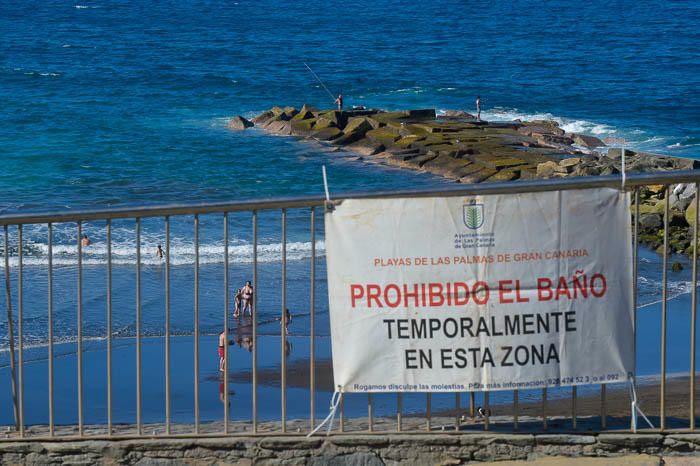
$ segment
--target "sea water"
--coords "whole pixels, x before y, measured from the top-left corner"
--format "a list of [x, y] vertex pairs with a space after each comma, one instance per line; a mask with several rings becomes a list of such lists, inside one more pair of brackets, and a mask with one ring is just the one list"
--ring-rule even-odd
[[[321, 165], [327, 165], [332, 193], [446, 186], [448, 182], [435, 176], [369, 165], [310, 143], [249, 130], [236, 133], [225, 128], [227, 118], [240, 114], [250, 117], [274, 105], [331, 107], [332, 99], [303, 65], [306, 61], [334, 94], [343, 93], [346, 104], [395, 109], [423, 107], [474, 111], [475, 96], [480, 95], [486, 120], [553, 118], [569, 131], [626, 138], [631, 148], [689, 157], [700, 154], [700, 56], [698, 52], [700, 8], [697, 2], [587, 2], [574, 8], [566, 2], [400, 2], [391, 0], [343, 2], [246, 1], [140, 2], [100, 1], [5, 1], [0, 19], [0, 211], [5, 213], [183, 202], [217, 202], [288, 195], [318, 195], [323, 192]], [[28, 422], [46, 422], [47, 265], [47, 225], [24, 228], [25, 338], [29, 395]], [[223, 326], [223, 218], [213, 215], [200, 218], [202, 385], [204, 420], [222, 415], [216, 393], [217, 362], [214, 337]], [[86, 222], [82, 228], [94, 243], [84, 251], [84, 334], [88, 351], [87, 422], [104, 422], [106, 235], [104, 222]], [[55, 224], [54, 229], [54, 337], [66, 366], [56, 373], [65, 412], [57, 417], [58, 422], [75, 422], [75, 355], [77, 253], [75, 224]], [[114, 276], [113, 333], [118, 345], [122, 422], [133, 420], [135, 308], [135, 238], [133, 221], [112, 222]], [[172, 219], [172, 332], [179, 343], [174, 367], [181, 372], [176, 385], [183, 420], [191, 419], [194, 247], [193, 217]], [[163, 219], [145, 219], [142, 223], [142, 333], [152, 351], [143, 352], [151, 386], [161, 387], [144, 406], [147, 420], [158, 420], [163, 409], [154, 407], [162, 394], [162, 337], [164, 333], [164, 268], [154, 249], [165, 241]], [[280, 358], [278, 315], [281, 311], [281, 222], [279, 212], [263, 212], [259, 219], [259, 307], [261, 364], [276, 368]], [[293, 313], [291, 361], [308, 359], [310, 262], [309, 212], [289, 211], [287, 302]], [[658, 374], [660, 274], [658, 257], [645, 251], [640, 272], [640, 331], [639, 374]], [[690, 279], [687, 270], [671, 276], [673, 348], [670, 369], [687, 372], [687, 331]], [[230, 215], [231, 289], [252, 278], [252, 231], [250, 214]], [[329, 357], [322, 220], [317, 211], [317, 330], [320, 359]], [[11, 423], [7, 321], [0, 321], [1, 424]], [[10, 249], [12, 296], [17, 299], [17, 237], [11, 228]], [[235, 371], [250, 370], [249, 350], [237, 344]], [[238, 406], [249, 405], [249, 384], [238, 384]], [[246, 337], [250, 323], [232, 321], [231, 332]], [[275, 389], [266, 391], [271, 406], [277, 402]], [[420, 403], [406, 403], [406, 410], [420, 410]], [[293, 415], [305, 415], [300, 401]], [[247, 418], [246, 407], [233, 416]]]

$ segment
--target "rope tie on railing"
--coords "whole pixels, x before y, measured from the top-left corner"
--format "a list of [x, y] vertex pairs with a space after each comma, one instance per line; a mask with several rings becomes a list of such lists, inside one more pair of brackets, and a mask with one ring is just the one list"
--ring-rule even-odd
[[635, 434], [637, 431], [637, 423], [638, 419], [637, 415], [640, 415], [653, 430], [654, 426], [648, 418], [642, 411], [639, 405], [636, 392], [634, 376], [630, 375], [629, 378], [629, 383], [631, 403], [631, 415], [632, 429]]
[[331, 401], [329, 414], [327, 416], [321, 423], [306, 436], [307, 438], [310, 437], [320, 430], [323, 426], [327, 424], [327, 430], [326, 435], [329, 435], [332, 429], [334, 418], [341, 400], [343, 392], [342, 391], [342, 387], [338, 386], [334, 392]]

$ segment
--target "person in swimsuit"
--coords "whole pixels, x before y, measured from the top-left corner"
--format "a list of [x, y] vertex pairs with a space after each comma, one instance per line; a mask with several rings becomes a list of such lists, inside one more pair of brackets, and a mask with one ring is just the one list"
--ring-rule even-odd
[[81, 245], [82, 247], [86, 247], [90, 245], [91, 243], [91, 242], [87, 234], [84, 234], [81, 239]]
[[160, 244], [158, 244], [156, 254], [159, 259], [163, 259], [164, 257], [164, 252]]
[[234, 311], [233, 316], [235, 317], [239, 317], [241, 309], [242, 294], [242, 290], [240, 287], [236, 292], [234, 299]]
[[225, 349], [226, 343], [225, 332], [222, 331], [219, 336], [218, 354], [220, 359], [219, 368], [220, 373], [225, 371]]
[[337, 103], [338, 107], [338, 111], [342, 111], [343, 107], [343, 98], [342, 94], [339, 94], [337, 98], [334, 102], [335, 103]]
[[245, 314], [247, 308], [250, 316], [252, 316], [253, 311], [252, 306], [253, 295], [254, 291], [250, 281], [247, 281], [245, 285], [241, 291], [241, 297], [243, 314]]
[[285, 334], [289, 336], [289, 332], [288, 327], [292, 320], [292, 316], [288, 308], [285, 308], [284, 322], [283, 323], [281, 318], [277, 318], [285, 328]]

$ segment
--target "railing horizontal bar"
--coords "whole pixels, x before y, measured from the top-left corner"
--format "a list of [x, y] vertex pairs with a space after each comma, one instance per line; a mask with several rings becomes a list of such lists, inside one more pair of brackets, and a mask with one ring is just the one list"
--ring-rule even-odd
[[[260, 200], [245, 200], [221, 203], [187, 203], [151, 206], [128, 206], [102, 210], [89, 209], [54, 212], [41, 212], [25, 214], [10, 214], [0, 215], [0, 225], [71, 222], [78, 221], [164, 216], [169, 215], [185, 215], [288, 208], [304, 208], [323, 205], [326, 199], [321, 196], [271, 198]], [[555, 179], [473, 184], [458, 184], [440, 189], [341, 193], [334, 194], [334, 199], [356, 199], [414, 197], [456, 196], [483, 194], [505, 194], [608, 187], [618, 189], [622, 177], [615, 175], [609, 176], [577, 177]], [[628, 174], [625, 183], [628, 188], [653, 184], [700, 183], [700, 170], [675, 171]]]

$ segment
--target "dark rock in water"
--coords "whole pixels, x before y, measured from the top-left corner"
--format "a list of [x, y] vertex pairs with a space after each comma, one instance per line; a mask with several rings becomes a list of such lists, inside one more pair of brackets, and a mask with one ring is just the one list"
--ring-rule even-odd
[[372, 125], [367, 117], [354, 117], [349, 119], [347, 124], [343, 129], [343, 135], [334, 141], [335, 144], [346, 145], [359, 140], [363, 138], [367, 132], [373, 129]]
[[325, 141], [331, 140], [336, 138], [342, 134], [341, 130], [335, 127], [326, 127], [315, 131], [311, 134], [314, 138]]
[[258, 125], [266, 122], [270, 120], [275, 117], [275, 115], [272, 111], [268, 110], [259, 115], [254, 118], [253, 118], [252, 122], [256, 125]]
[[302, 119], [298, 120], [293, 118], [290, 123], [291, 125], [292, 133], [296, 135], [300, 135], [305, 136], [311, 134], [314, 125], [317, 120], [311, 119]]
[[674, 272], [679, 272], [683, 270], [683, 268], [682, 264], [678, 262], [674, 262], [671, 267], [671, 270]]
[[[327, 126], [335, 126], [341, 128], [345, 126], [347, 122], [348, 117], [346, 112], [341, 112], [334, 110], [329, 111], [323, 111], [317, 113], [317, 117], [319, 121], [325, 120], [329, 122]], [[328, 123], [324, 123], [325, 126]]]
[[661, 228], [663, 225], [663, 220], [661, 215], [656, 213], [649, 213], [640, 215], [640, 224], [641, 228], [646, 229], [652, 229]]
[[583, 146], [591, 148], [604, 147], [605, 143], [601, 140], [593, 136], [584, 135], [580, 134], [573, 134], [572, 138], [575, 143]]
[[[610, 147], [607, 152], [607, 156], [608, 158], [619, 159], [621, 158], [622, 149], [617, 147]], [[625, 154], [626, 160], [637, 155], [637, 152], [634, 151], [629, 149], [625, 149]]]
[[388, 126], [384, 126], [379, 128], [370, 130], [366, 133], [366, 137], [372, 140], [383, 144], [388, 146], [391, 145], [400, 138], [400, 134], [398, 129]]
[[469, 113], [463, 111], [453, 110], [446, 110], [442, 116], [449, 118], [471, 119], [475, 119], [477, 118], [473, 115]]
[[672, 211], [671, 213], [671, 217], [669, 220], [669, 225], [675, 227], [680, 227], [684, 228], [690, 226], [686, 219], [683, 213]]
[[302, 108], [297, 114], [293, 116], [292, 120], [302, 120], [311, 119], [316, 117], [314, 113], [318, 111], [304, 104]]
[[241, 116], [237, 116], [232, 118], [228, 122], [227, 127], [231, 129], [242, 130], [253, 126], [255, 124]]
[[408, 113], [408, 117], [411, 118], [429, 118], [434, 119], [436, 118], [436, 114], [434, 109], [419, 109], [415, 110], [409, 110]]
[[283, 135], [292, 135], [291, 123], [288, 121], [283, 121], [277, 120], [279, 121], [273, 121], [266, 126], [265, 129], [273, 133]]
[[375, 155], [383, 152], [386, 148], [382, 143], [374, 141], [367, 139], [362, 139], [358, 141], [347, 146], [347, 148], [363, 155]]

